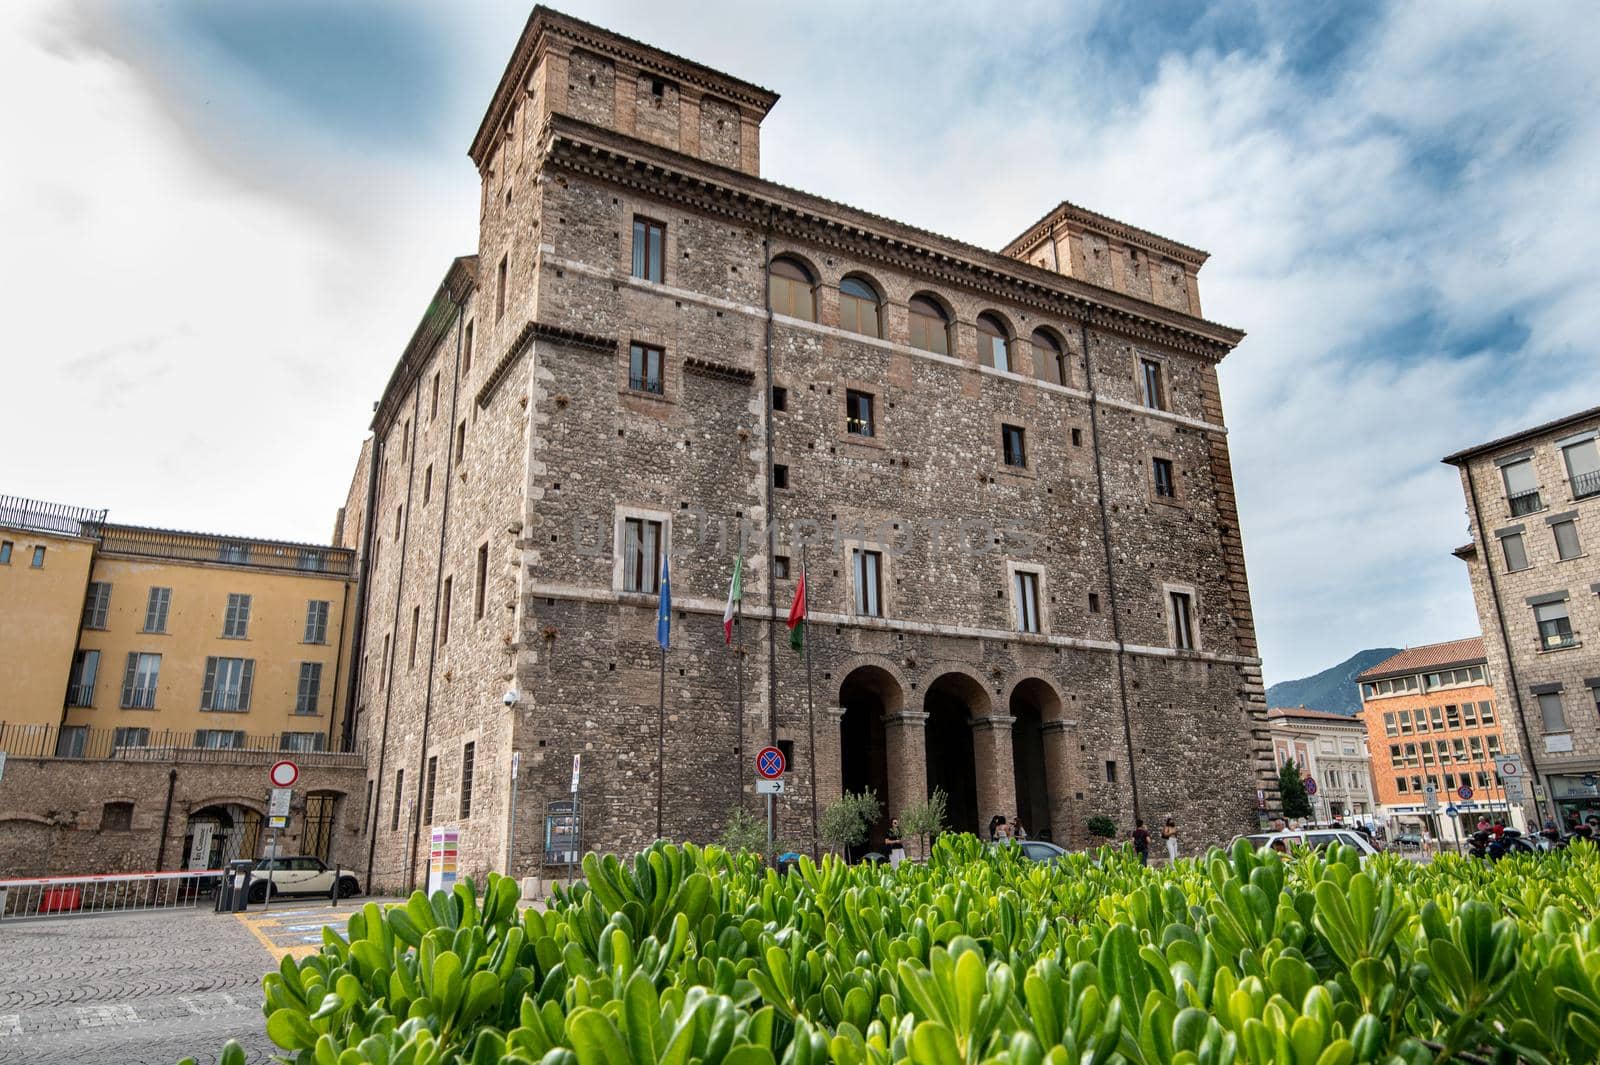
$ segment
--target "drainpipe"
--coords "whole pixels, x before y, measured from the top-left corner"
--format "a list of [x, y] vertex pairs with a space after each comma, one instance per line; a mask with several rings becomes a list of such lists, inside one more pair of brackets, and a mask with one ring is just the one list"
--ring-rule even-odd
[[[1509, 634], [1506, 626], [1492, 560], [1471, 467], [1463, 467], [1472, 509], [1473, 519], [1500, 637], [1506, 652], [1506, 662], [1513, 703], [1530, 775], [1537, 782], [1539, 777], [1516, 672]], [[1536, 815], [1556, 820], [1552, 787], [1546, 779], [1545, 783], [1547, 808], [1534, 796]]]
[[[342, 584], [341, 610], [340, 615], [341, 625], [335, 663], [335, 671], [333, 681], [333, 688], [336, 694], [339, 688], [346, 655], [346, 646], [343, 636], [343, 623], [349, 616], [348, 612], [351, 592], [350, 583], [347, 581]], [[334, 733], [336, 722], [335, 716], [330, 712], [328, 727], [327, 743], [330, 750], [334, 749]], [[344, 706], [346, 723], [350, 719], [351, 704], [347, 698]], [[339, 749], [348, 751], [350, 744], [347, 740]], [[348, 647], [353, 654], [358, 645], [351, 643]], [[352, 665], [352, 676], [356, 673]]]
[[155, 871], [160, 872], [164, 870], [164, 852], [169, 832], [176, 780], [178, 775], [176, 768], [170, 768], [168, 785], [155, 865]]
[[1108, 584], [1108, 605], [1111, 617], [1118, 679], [1118, 691], [1123, 721], [1133, 815], [1136, 822], [1140, 817], [1140, 808], [1135, 751], [1133, 745], [1125, 663], [1125, 647], [1121, 631], [1119, 610], [1100, 437], [1098, 429], [1098, 401], [1094, 383], [1093, 360], [1089, 349], [1088, 324], [1093, 312], [1086, 312], [1080, 322], [1080, 333], [1083, 350], [1091, 425], [1091, 442], [1098, 492], [1098, 504], [1102, 543]]
[[[457, 339], [449, 414], [446, 428], [446, 459], [444, 469], [444, 482], [436, 557], [436, 570], [432, 619], [418, 766], [416, 779], [419, 787], [426, 787], [428, 783], [425, 779], [435, 671], [438, 647], [439, 623], [448, 518], [455, 457], [455, 429], [463, 344], [465, 292], [459, 301], [455, 300]], [[408, 854], [406, 895], [410, 894], [415, 888], [416, 859], [423, 817], [422, 802], [415, 803], [413, 830]]]

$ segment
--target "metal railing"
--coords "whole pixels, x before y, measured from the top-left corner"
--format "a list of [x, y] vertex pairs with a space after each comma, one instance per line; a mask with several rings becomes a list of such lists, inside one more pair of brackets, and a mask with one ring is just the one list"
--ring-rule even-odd
[[114, 525], [105, 527], [101, 536], [101, 551], [169, 559], [218, 562], [271, 569], [348, 576], [353, 572], [354, 552], [343, 548], [262, 541], [135, 527]]
[[0, 524], [21, 529], [75, 536], [97, 537], [109, 511], [47, 502], [18, 496], [0, 495]]
[[660, 375], [646, 376], [630, 374], [628, 387], [632, 390], [659, 394], [664, 391]]
[[1595, 470], [1576, 475], [1571, 478], [1571, 489], [1575, 498], [1583, 498], [1600, 493], [1600, 470]]
[[1511, 516], [1520, 516], [1536, 512], [1544, 508], [1539, 490], [1534, 490], [1507, 497]]
[[324, 733], [289, 731], [259, 735], [224, 729], [158, 730], [10, 723], [0, 722], [0, 750], [15, 758], [164, 762], [171, 761], [229, 764], [253, 764], [288, 754], [326, 766], [362, 764], [362, 752], [340, 748], [337, 736], [330, 746]]
[[0, 880], [0, 920], [9, 920], [197, 907], [199, 898], [215, 891], [222, 870], [191, 870], [179, 872], [89, 875]]

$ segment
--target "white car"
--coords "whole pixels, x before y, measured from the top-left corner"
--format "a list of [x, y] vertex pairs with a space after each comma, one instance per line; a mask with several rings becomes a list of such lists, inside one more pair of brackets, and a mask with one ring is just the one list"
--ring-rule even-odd
[[282, 856], [261, 859], [252, 872], [249, 901], [262, 903], [267, 897], [267, 882], [270, 876], [272, 897], [294, 895], [318, 895], [330, 898], [337, 876], [338, 896], [343, 899], [360, 893], [359, 882], [352, 872], [331, 868], [315, 856]]
[[1269, 847], [1286, 853], [1297, 845], [1322, 850], [1336, 843], [1356, 848], [1363, 859], [1380, 853], [1364, 835], [1353, 830], [1328, 828], [1256, 833], [1235, 838], [1247, 838], [1255, 848]]

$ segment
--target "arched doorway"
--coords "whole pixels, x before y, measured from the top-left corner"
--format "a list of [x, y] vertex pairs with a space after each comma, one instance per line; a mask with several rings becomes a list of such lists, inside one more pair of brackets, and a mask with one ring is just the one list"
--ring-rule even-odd
[[873, 828], [866, 848], [873, 850], [881, 839], [881, 831], [889, 816], [907, 803], [907, 796], [892, 794], [894, 788], [889, 777], [885, 716], [901, 711], [904, 693], [891, 673], [879, 666], [862, 666], [852, 670], [844, 679], [839, 690], [839, 705], [845, 710], [839, 722], [840, 779], [842, 790], [847, 793], [861, 792], [870, 788], [883, 806], [883, 816]]
[[941, 788], [948, 797], [947, 818], [951, 831], [979, 833], [983, 826], [979, 822], [976, 764], [971, 722], [974, 718], [987, 716], [989, 708], [988, 694], [976, 680], [962, 673], [947, 673], [937, 678], [930, 686], [924, 699], [924, 708], [928, 716], [926, 724], [926, 766], [928, 792]]
[[182, 867], [194, 869], [216, 869], [237, 858], [253, 858], [259, 855], [263, 818], [260, 812], [234, 803], [220, 803], [199, 808], [190, 814], [186, 828], [182, 858]]
[[1052, 778], [1045, 724], [1061, 718], [1061, 699], [1050, 685], [1037, 678], [1026, 678], [1015, 686], [1010, 697], [1009, 710], [1012, 717], [1013, 763], [1017, 804], [1016, 814], [1031, 837], [1064, 842], [1067, 836], [1053, 824], [1052, 808], [1062, 796], [1056, 794], [1064, 785]]

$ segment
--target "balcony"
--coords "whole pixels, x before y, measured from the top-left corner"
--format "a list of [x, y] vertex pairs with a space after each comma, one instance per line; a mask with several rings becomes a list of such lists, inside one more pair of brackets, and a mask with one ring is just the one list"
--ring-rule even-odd
[[365, 762], [362, 750], [340, 750], [338, 736], [329, 747], [324, 733], [288, 732], [254, 736], [235, 730], [151, 730], [140, 727], [112, 728], [6, 723], [0, 721], [0, 748], [13, 758], [156, 762], [199, 762], [244, 765], [267, 765], [289, 754], [297, 761], [326, 766], [360, 766]]
[[0, 495], [0, 525], [23, 530], [57, 534], [78, 537], [93, 537], [98, 535], [107, 515], [107, 511], [46, 502], [17, 496]]
[[1572, 492], [1575, 499], [1579, 499], [1600, 494], [1600, 469], [1574, 475], [1570, 482]]
[[1544, 509], [1540, 493], [1537, 489], [1508, 497], [1510, 512], [1513, 517], [1527, 515]]
[[242, 539], [131, 526], [106, 525], [101, 532], [101, 550], [110, 553], [143, 557], [221, 563], [303, 573], [348, 576], [353, 573], [354, 552], [347, 549], [294, 543]]

